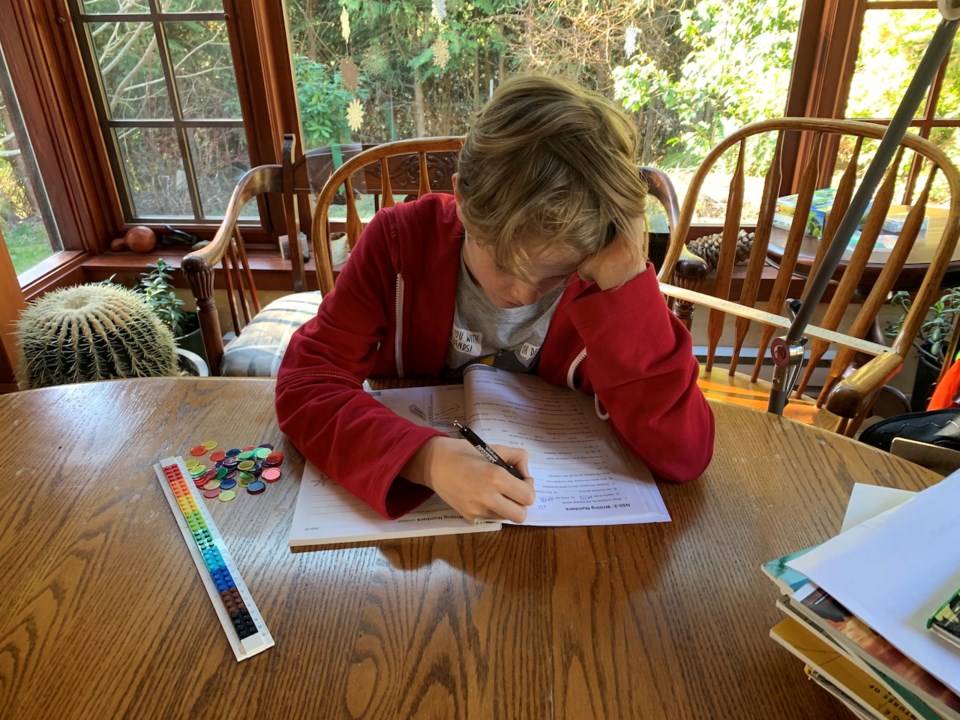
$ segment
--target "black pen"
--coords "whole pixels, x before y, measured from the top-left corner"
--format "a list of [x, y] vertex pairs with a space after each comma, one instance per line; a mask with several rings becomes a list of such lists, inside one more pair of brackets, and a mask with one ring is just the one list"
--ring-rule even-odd
[[459, 421], [454, 420], [453, 424], [457, 429], [459, 434], [471, 444], [487, 458], [490, 462], [503, 468], [512, 474], [516, 478], [523, 480], [524, 478], [516, 469], [507, 463], [477, 435], [468, 427], [464, 426]]

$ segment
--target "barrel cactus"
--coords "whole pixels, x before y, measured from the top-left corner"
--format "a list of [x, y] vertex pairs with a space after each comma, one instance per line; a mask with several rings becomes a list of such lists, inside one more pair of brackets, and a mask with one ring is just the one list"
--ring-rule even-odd
[[142, 296], [126, 288], [109, 284], [87, 284], [52, 291], [23, 310], [18, 325], [20, 359], [17, 373], [19, 386], [24, 389], [71, 383], [131, 377], [169, 376], [177, 374], [177, 359], [174, 339], [170, 330], [162, 323]]

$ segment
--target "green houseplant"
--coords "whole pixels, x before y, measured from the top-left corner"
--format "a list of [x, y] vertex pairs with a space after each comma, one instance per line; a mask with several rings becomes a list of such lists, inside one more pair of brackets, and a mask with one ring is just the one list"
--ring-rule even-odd
[[184, 302], [178, 298], [172, 281], [173, 269], [161, 258], [154, 263], [148, 264], [149, 270], [141, 274], [141, 278], [138, 288], [161, 321], [171, 330], [175, 338], [177, 346], [195, 353], [205, 360], [205, 354], [197, 314], [184, 309]]
[[[933, 386], [936, 382], [945, 361], [945, 357], [960, 309], [960, 287], [953, 287], [946, 290], [930, 308], [918, 334], [918, 340], [915, 344], [918, 356], [918, 362], [911, 395], [911, 410], [918, 411], [925, 409]], [[902, 313], [898, 319], [887, 324], [884, 333], [888, 338], [896, 337], [913, 300], [907, 291], [897, 291], [891, 296], [890, 303], [902, 309]]]

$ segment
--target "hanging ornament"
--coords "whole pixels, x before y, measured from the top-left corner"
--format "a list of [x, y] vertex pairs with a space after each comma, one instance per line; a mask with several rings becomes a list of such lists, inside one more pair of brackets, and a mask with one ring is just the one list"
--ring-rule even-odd
[[432, 0], [432, 15], [438, 22], [442, 22], [445, 20], [447, 12], [446, 5], [446, 0]]
[[341, 33], [343, 38], [346, 43], [349, 43], [350, 37], [350, 24], [349, 15], [345, 6], [344, 5], [340, 16], [341, 28]]
[[635, 26], [630, 26], [626, 28], [624, 51], [628, 59], [636, 52], [636, 45], [639, 29]]
[[362, 106], [358, 98], [354, 98], [348, 106], [346, 116], [348, 125], [352, 131], [357, 132], [362, 128], [364, 114]]
[[387, 62], [385, 58], [378, 47], [370, 46], [364, 53], [361, 59], [361, 63], [364, 73], [367, 77], [380, 75], [387, 70]]
[[359, 81], [359, 70], [357, 66], [350, 57], [346, 57], [341, 60], [339, 68], [340, 70], [342, 83], [347, 90], [353, 91], [358, 87]]
[[444, 38], [438, 38], [435, 42], [432, 48], [433, 52], [433, 64], [441, 68], [445, 68], [450, 59], [448, 43]]

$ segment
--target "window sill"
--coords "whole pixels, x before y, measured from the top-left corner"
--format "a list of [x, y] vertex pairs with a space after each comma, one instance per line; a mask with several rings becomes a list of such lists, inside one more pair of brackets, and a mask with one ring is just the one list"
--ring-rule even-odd
[[[180, 271], [181, 259], [190, 251], [185, 248], [168, 248], [146, 254], [126, 253], [105, 253], [87, 258], [82, 266], [84, 276], [82, 282], [98, 282], [114, 276], [117, 282], [129, 285], [136, 284], [149, 264], [154, 263], [161, 258], [174, 269], [174, 285], [179, 288], [189, 288], [188, 284]], [[293, 291], [291, 262], [280, 258], [276, 251], [248, 249], [247, 254], [255, 285], [259, 291]], [[305, 265], [306, 290], [319, 289], [312, 257]], [[215, 275], [215, 287], [223, 289], [223, 274], [219, 271]]]

